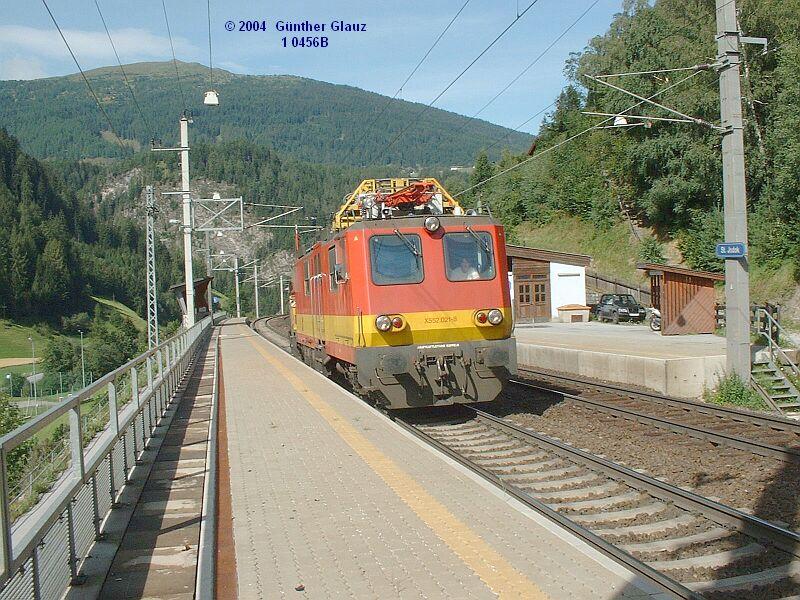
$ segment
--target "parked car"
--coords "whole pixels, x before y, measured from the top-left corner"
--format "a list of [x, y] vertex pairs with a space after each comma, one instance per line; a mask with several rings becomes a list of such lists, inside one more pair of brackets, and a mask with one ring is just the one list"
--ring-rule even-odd
[[632, 295], [628, 294], [604, 294], [597, 305], [596, 314], [598, 321], [611, 321], [615, 323], [622, 321], [644, 322], [646, 315], [646, 309], [636, 301]]

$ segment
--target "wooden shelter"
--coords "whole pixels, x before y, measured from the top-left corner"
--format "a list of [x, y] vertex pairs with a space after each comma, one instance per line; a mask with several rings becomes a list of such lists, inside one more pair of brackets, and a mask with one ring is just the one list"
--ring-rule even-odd
[[[195, 308], [196, 312], [210, 312], [207, 299], [207, 290], [213, 279], [213, 277], [196, 278], [193, 283], [194, 287], [195, 303]], [[174, 285], [169, 288], [175, 295], [183, 314], [186, 314], [186, 287], [184, 283]]]
[[586, 301], [585, 276], [585, 268], [591, 263], [591, 257], [583, 255], [510, 245], [506, 247], [515, 320], [521, 323], [547, 321], [559, 318], [558, 307], [573, 304], [584, 305]]
[[714, 283], [724, 281], [724, 275], [710, 272], [692, 270], [680, 267], [648, 263], [636, 265], [640, 269], [646, 270], [650, 278], [652, 306], [661, 312], [661, 335], [672, 335], [706, 333], [714, 333], [716, 326]]

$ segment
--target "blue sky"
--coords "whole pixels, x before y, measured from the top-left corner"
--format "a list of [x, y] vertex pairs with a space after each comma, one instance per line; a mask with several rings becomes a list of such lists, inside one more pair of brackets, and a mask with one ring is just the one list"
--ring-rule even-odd
[[[241, 74], [290, 74], [355, 86], [391, 96], [465, 0], [414, 0], [398, 1], [310, 0], [280, 3], [210, 0], [214, 65]], [[593, 0], [539, 0], [510, 31], [437, 102], [434, 106], [471, 116], [510, 81], [592, 4]], [[473, 58], [529, 4], [530, 0], [472, 0], [399, 97], [426, 103], [432, 100]], [[554, 100], [564, 85], [563, 66], [571, 51], [580, 51], [593, 36], [603, 34], [624, 0], [601, 0], [529, 71], [483, 113], [480, 118], [514, 128]], [[7, 0], [0, 5], [0, 79], [27, 79], [73, 73], [76, 69], [41, 2], [33, 0]], [[123, 63], [171, 58], [160, 0], [98, 0]], [[116, 64], [93, 0], [48, 0], [50, 6], [84, 69]], [[178, 60], [208, 63], [208, 31], [206, 5], [204, 1], [166, 0]], [[329, 48], [282, 48], [281, 37], [301, 34], [277, 33], [274, 28], [276, 20], [323, 22], [328, 30], [333, 20], [366, 24], [367, 32], [349, 33], [328, 32]], [[269, 28], [267, 32], [226, 32], [225, 21], [266, 20]], [[536, 131], [540, 118], [531, 121], [523, 130]]]

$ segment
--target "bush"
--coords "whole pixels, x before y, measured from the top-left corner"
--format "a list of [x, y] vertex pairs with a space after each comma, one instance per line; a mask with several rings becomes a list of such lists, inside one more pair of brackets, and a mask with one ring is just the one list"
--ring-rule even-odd
[[91, 319], [86, 312], [82, 312], [69, 316], [62, 317], [62, 328], [66, 334], [67, 333], [77, 335], [81, 330], [85, 334], [87, 334], [91, 327]]
[[763, 402], [757, 393], [736, 374], [730, 374], [720, 380], [716, 391], [706, 390], [703, 396], [704, 400], [710, 403], [732, 405], [759, 410], [763, 410], [766, 408]]
[[666, 264], [666, 260], [664, 256], [662, 244], [657, 241], [655, 237], [647, 236], [641, 242], [638, 249], [638, 260], [645, 263]]

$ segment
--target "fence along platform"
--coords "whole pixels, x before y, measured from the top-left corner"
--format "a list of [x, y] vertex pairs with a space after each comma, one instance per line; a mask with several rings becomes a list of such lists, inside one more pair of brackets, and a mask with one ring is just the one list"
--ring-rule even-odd
[[[98, 380], [0, 439], [0, 600], [24, 598], [41, 599], [61, 598], [71, 585], [84, 583], [86, 574], [108, 555], [95, 552], [96, 542], [103, 539], [119, 506], [118, 501], [137, 472], [137, 461], [147, 449], [152, 434], [168, 408], [197, 351], [208, 338], [212, 319], [206, 318], [187, 331], [182, 332]], [[38, 441], [37, 434], [55, 445], [62, 444], [67, 450], [66, 459], [58, 464], [34, 463], [37, 453], [26, 449]], [[10, 459], [28, 452], [29, 459], [23, 475], [32, 472], [50, 474], [28, 490], [14, 489], [20, 475], [9, 472]]]

